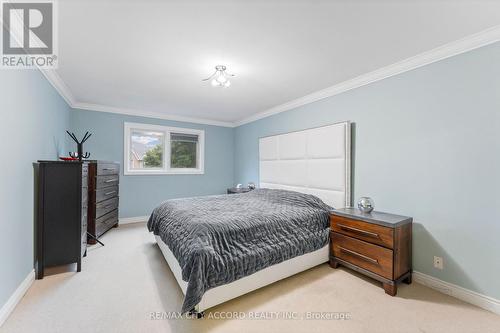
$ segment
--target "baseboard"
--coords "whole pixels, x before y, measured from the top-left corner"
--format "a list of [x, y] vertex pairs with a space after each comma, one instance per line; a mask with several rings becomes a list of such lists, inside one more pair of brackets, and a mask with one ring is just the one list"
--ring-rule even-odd
[[137, 217], [121, 218], [119, 219], [119, 223], [120, 225], [127, 224], [138, 223], [147, 222], [149, 218], [149, 216], [141, 216]]
[[448, 282], [433, 277], [420, 272], [413, 272], [413, 281], [424, 285], [440, 292], [456, 298], [479, 307], [497, 314], [500, 314], [500, 300], [484, 295]]
[[8, 300], [2, 307], [0, 310], [0, 327], [1, 327], [15, 308], [25, 294], [31, 286], [35, 279], [35, 272], [33, 269], [22, 282]]

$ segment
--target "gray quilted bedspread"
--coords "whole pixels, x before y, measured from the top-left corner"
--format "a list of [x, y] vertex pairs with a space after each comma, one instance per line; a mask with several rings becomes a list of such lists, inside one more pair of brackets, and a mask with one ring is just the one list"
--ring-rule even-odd
[[183, 313], [192, 310], [200, 301], [204, 293], [211, 288], [229, 283], [265, 268], [292, 258], [321, 248], [328, 243], [329, 212], [331, 208], [315, 196], [284, 190], [257, 189], [248, 193], [167, 200], [154, 210], [148, 222], [148, 229], [160, 237], [166, 243], [177, 259], [182, 269], [182, 278], [189, 284], [182, 309]]

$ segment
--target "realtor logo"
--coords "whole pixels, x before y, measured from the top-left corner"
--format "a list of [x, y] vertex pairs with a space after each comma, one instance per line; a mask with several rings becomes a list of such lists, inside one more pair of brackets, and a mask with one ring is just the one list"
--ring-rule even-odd
[[26, 68], [48, 68], [52, 69], [57, 68], [56, 43], [55, 37], [56, 35], [55, 14], [54, 16], [55, 5], [53, 1], [22, 2], [2, 1], [2, 53], [1, 68], [15, 68], [19, 69]]

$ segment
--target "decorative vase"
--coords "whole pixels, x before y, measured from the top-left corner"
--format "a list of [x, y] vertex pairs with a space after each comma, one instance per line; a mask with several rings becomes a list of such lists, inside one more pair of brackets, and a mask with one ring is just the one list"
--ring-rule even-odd
[[358, 201], [357, 203], [358, 209], [362, 211], [364, 213], [370, 213], [374, 208], [374, 200], [369, 197], [361, 197]]

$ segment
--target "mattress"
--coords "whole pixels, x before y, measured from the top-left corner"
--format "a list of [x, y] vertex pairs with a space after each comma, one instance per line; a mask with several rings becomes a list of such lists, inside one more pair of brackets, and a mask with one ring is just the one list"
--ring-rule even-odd
[[168, 200], [154, 210], [148, 222], [148, 228], [167, 245], [179, 263], [182, 273], [182, 278], [187, 284], [182, 312], [191, 311], [200, 301], [207, 290], [232, 282], [271, 266], [301, 255], [323, 248], [328, 242], [329, 211], [333, 209], [314, 196], [292, 191], [264, 189], [257, 189], [249, 193]]

